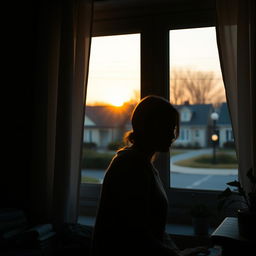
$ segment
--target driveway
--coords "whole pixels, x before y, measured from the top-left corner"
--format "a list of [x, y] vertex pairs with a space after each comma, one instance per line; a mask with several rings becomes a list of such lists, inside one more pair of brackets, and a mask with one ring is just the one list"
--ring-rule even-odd
[[[233, 180], [237, 178], [237, 169], [221, 169], [201, 168], [197, 168], [183, 167], [175, 165], [175, 162], [186, 159], [198, 156], [204, 154], [211, 154], [213, 149], [201, 149], [197, 150], [191, 150], [185, 153], [173, 156], [170, 161], [171, 177], [170, 176], [171, 182], [171, 187], [188, 188], [204, 189], [223, 190], [226, 186], [226, 182]], [[86, 176], [99, 179], [101, 183], [104, 177], [105, 170], [93, 170], [87, 169], [89, 170], [82, 170], [82, 176]]]
[[176, 155], [172, 157], [171, 158], [170, 165], [170, 169], [172, 173], [178, 173], [197, 174], [217, 175], [236, 175], [237, 173], [237, 169], [224, 169], [204, 168], [198, 168], [184, 167], [176, 165], [174, 164], [178, 161], [187, 159], [206, 154], [211, 154], [213, 149], [209, 148], [205, 148], [207, 149], [192, 150], [188, 151], [188, 152]]

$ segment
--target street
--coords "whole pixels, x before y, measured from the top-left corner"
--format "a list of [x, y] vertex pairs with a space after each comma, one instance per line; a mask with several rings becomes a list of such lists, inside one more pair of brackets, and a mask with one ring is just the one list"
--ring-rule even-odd
[[199, 150], [192, 150], [187, 152], [183, 154], [176, 155], [171, 158], [171, 162], [170, 167], [171, 171], [170, 180], [171, 187], [182, 188], [202, 189], [213, 190], [223, 190], [227, 187], [226, 183], [233, 180], [237, 179], [237, 169], [228, 169], [196, 168], [192, 168], [179, 166], [175, 165], [175, 162], [205, 154], [211, 154], [212, 149], [201, 149]]
[[[192, 150], [183, 154], [176, 155], [171, 158], [170, 168], [171, 170], [170, 181], [171, 187], [180, 188], [204, 189], [211, 190], [222, 190], [227, 187], [226, 183], [233, 180], [237, 179], [237, 169], [211, 169], [193, 168], [183, 167], [175, 165], [175, 162], [181, 160], [204, 154], [210, 153], [212, 149], [201, 149], [199, 150]], [[102, 182], [104, 175], [105, 170], [82, 170], [82, 176], [92, 177], [98, 179]]]
[[[226, 182], [233, 181], [231, 180], [237, 179], [237, 175], [231, 174], [233, 175], [215, 175], [199, 174], [177, 173], [172, 173], [171, 176], [171, 187], [182, 188], [204, 189], [211, 190], [223, 190], [227, 187]], [[104, 171], [102, 170], [89, 170], [87, 171], [83, 170], [83, 176], [86, 176], [96, 178], [102, 181], [102, 180], [104, 176]]]
[[238, 177], [235, 175], [207, 175], [193, 174], [173, 173], [171, 176], [171, 187], [182, 188], [202, 189], [211, 190], [223, 190], [227, 187], [226, 182], [232, 181]]

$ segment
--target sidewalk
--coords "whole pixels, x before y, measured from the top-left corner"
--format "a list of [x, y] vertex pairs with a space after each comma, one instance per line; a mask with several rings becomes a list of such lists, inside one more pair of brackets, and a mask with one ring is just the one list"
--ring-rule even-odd
[[171, 158], [170, 169], [172, 173], [178, 173], [197, 174], [217, 175], [237, 175], [237, 169], [228, 169], [200, 168], [184, 167], [175, 165], [175, 162], [186, 159], [194, 157], [205, 154], [210, 154], [212, 151], [212, 149], [206, 148], [207, 149], [193, 150], [189, 151], [185, 153], [174, 156]]
[[[170, 168], [171, 172], [174, 173], [192, 174], [215, 175], [237, 175], [237, 169], [221, 169], [201, 168], [196, 168], [184, 167], [175, 165], [175, 162], [186, 159], [198, 156], [204, 154], [210, 154], [212, 149], [202, 149], [198, 150], [192, 150], [182, 154], [174, 155], [176, 156], [171, 157]], [[99, 179], [101, 183], [105, 173], [105, 170], [93, 170], [87, 169], [89, 170], [82, 170], [82, 176], [87, 176]]]
[[171, 163], [170, 168], [171, 172], [174, 173], [178, 173], [195, 174], [199, 174], [216, 175], [237, 175], [237, 169], [220, 169], [202, 168], [194, 168], [178, 166]]

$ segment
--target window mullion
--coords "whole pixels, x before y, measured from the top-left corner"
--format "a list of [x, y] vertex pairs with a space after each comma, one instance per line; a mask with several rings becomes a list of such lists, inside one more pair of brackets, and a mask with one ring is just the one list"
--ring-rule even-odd
[[[147, 24], [143, 29], [141, 33], [141, 97], [143, 97], [152, 94], [161, 96], [169, 100], [169, 30], [161, 25], [159, 23], [154, 17], [150, 17], [152, 18], [146, 22]], [[168, 188], [170, 187], [170, 161], [169, 154], [165, 153], [159, 154], [155, 163], [156, 168], [159, 170], [160, 175], [165, 187]]]

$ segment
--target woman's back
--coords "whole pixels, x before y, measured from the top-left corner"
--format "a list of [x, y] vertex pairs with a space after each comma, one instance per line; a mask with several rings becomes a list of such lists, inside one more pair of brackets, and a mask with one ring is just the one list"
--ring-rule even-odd
[[101, 255], [107, 251], [113, 255], [114, 250], [119, 255], [136, 250], [146, 251], [155, 248], [160, 248], [164, 236], [168, 204], [166, 195], [159, 178], [158, 173], [147, 158], [143, 153], [131, 147], [121, 151], [115, 156], [107, 171], [104, 179], [94, 232], [93, 243], [93, 247], [94, 255]]

